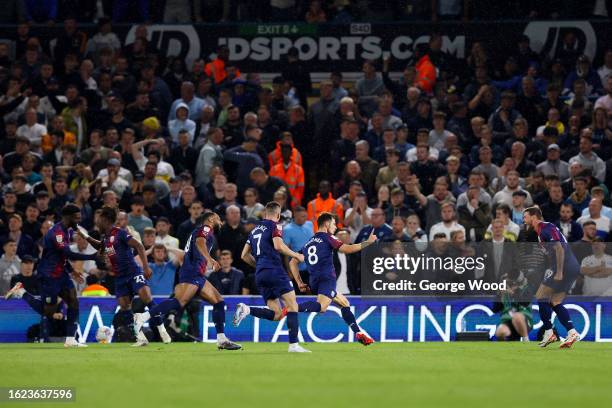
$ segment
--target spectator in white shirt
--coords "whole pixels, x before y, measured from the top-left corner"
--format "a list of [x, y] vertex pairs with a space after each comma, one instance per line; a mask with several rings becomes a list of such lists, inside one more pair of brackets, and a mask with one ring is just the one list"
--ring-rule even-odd
[[446, 119], [446, 113], [439, 111], [433, 113], [433, 124], [434, 128], [429, 132], [429, 138], [428, 142], [429, 146], [435, 148], [442, 151], [445, 147], [445, 143], [451, 132], [445, 129]]
[[364, 225], [367, 225], [371, 223], [371, 218], [372, 208], [369, 207], [367, 201], [367, 196], [364, 192], [360, 192], [355, 197], [352, 207], [347, 209], [344, 218], [344, 224], [348, 227], [350, 234], [350, 241], [354, 242]]
[[570, 165], [575, 162], [580, 163], [584, 169], [591, 169], [594, 177], [599, 181], [603, 182], [605, 178], [606, 170], [605, 162], [593, 151], [593, 144], [590, 129], [582, 129], [579, 145], [580, 151], [578, 155], [572, 157], [569, 161]]
[[[605, 198], [605, 192], [602, 186], [595, 186], [591, 188], [591, 197], [600, 199], [603, 202]], [[601, 212], [602, 215], [612, 220], [612, 207], [610, 207], [603, 205]], [[589, 208], [587, 207], [582, 212], [581, 216], [585, 216], [589, 215]]]
[[[166, 217], [159, 217], [156, 223], [156, 235], [155, 242], [156, 244], [161, 243], [167, 248], [179, 249], [179, 240], [169, 234], [171, 225], [169, 219]], [[170, 250], [168, 253], [169, 258], [173, 261], [176, 259], [176, 255]]]
[[[608, 78], [612, 77], [612, 48], [610, 48], [605, 52], [604, 59], [604, 64], [596, 71], [600, 77], [602, 84], [605, 84], [607, 79]], [[612, 10], [608, 10], [611, 14]]]
[[605, 240], [610, 232], [610, 219], [601, 213], [603, 207], [603, 203], [601, 199], [597, 198], [592, 198], [589, 203], [588, 208], [588, 214], [581, 217], [576, 221], [582, 225], [585, 221], [591, 220], [595, 222], [597, 231], [597, 236]]
[[606, 244], [601, 238], [596, 237], [592, 244], [593, 254], [583, 259], [581, 265], [581, 272], [584, 276], [583, 295], [588, 296], [608, 296], [612, 295], [612, 256], [605, 253], [606, 248]]
[[32, 150], [39, 151], [43, 135], [47, 134], [47, 128], [43, 125], [37, 123], [37, 113], [35, 109], [30, 108], [25, 111], [25, 124], [21, 126], [17, 129], [17, 136], [21, 136], [25, 137], [29, 139], [31, 144]]
[[494, 196], [492, 200], [492, 206], [502, 203], [512, 207], [512, 194], [517, 191], [524, 191], [526, 194], [525, 205], [528, 207], [533, 204], [532, 198], [529, 192], [525, 190], [520, 187], [520, 176], [517, 170], [513, 170], [508, 172], [505, 179], [506, 185], [503, 189], [497, 192]]
[[433, 225], [430, 230], [429, 236], [429, 240], [433, 241], [434, 236], [439, 233], [444, 233], [449, 241], [450, 239], [450, 235], [452, 231], [461, 230], [465, 235], [465, 229], [462, 225], [458, 223], [456, 219], [455, 208], [453, 204], [449, 202], [441, 204], [441, 213], [442, 221], [438, 223]]

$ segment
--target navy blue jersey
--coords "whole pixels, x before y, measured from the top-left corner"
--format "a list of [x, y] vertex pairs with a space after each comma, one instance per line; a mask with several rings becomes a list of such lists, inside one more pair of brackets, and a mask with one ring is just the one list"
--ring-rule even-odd
[[333, 263], [333, 254], [334, 250], [338, 250], [344, 243], [331, 234], [324, 232], [318, 232], [302, 247], [301, 252], [304, 256], [309, 273], [311, 277], [329, 277], [336, 278], [335, 269]]
[[556, 258], [556, 254], [553, 243], [557, 242], [561, 243], [565, 253], [564, 262], [565, 265], [572, 264], [577, 264], [577, 261], [565, 237], [559, 229], [554, 224], [547, 222], [541, 222], [536, 229], [539, 242], [543, 245], [549, 256], [552, 268], [556, 268], [557, 263]]
[[65, 228], [61, 222], [59, 222], [49, 229], [43, 238], [43, 251], [40, 262], [37, 269], [38, 274], [48, 277], [57, 278], [61, 277], [66, 270], [67, 263], [72, 230]]
[[271, 220], [263, 220], [251, 231], [247, 240], [251, 248], [251, 253], [256, 261], [256, 271], [267, 268], [282, 268], [282, 261], [279, 253], [274, 247], [273, 238], [278, 237], [282, 238], [282, 226]]
[[196, 242], [197, 238], [204, 238], [206, 241], [206, 246], [209, 252], [210, 252], [214, 242], [214, 234], [212, 229], [207, 225], [201, 225], [192, 232], [185, 246], [184, 260], [181, 269], [181, 273], [187, 275], [199, 275], [204, 276], [207, 268], [207, 260], [197, 247]]
[[140, 272], [140, 268], [136, 262], [134, 255], [128, 243], [132, 237], [128, 232], [115, 226], [114, 225], [108, 235], [104, 237], [103, 244], [105, 253], [108, 257], [110, 261], [112, 271], [116, 276], [127, 275]]

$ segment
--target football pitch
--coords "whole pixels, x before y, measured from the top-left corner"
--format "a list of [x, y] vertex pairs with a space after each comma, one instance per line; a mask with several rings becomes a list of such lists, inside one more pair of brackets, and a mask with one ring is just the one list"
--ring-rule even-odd
[[[242, 351], [217, 351], [214, 344], [175, 343], [170, 345], [154, 344], [141, 348], [133, 348], [126, 344], [92, 344], [88, 349], [64, 349], [62, 344], [0, 344], [0, 387], [74, 387], [77, 402], [53, 403], [52, 407], [224, 407], [406, 407], [483, 407], [570, 406], [578, 403], [581, 407], [612, 406], [610, 383], [612, 376], [612, 344], [578, 342], [572, 350], [558, 350], [558, 343], [547, 349], [541, 349], [534, 343], [460, 342], [455, 343], [377, 343], [366, 348], [356, 343], [306, 343], [310, 354], [287, 354], [287, 343], [245, 343]], [[48, 403], [0, 402], [1, 406], [44, 407]]]

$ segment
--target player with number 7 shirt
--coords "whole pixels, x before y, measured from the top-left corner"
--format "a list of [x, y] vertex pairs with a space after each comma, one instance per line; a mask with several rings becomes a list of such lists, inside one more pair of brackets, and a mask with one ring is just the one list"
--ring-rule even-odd
[[249, 315], [262, 319], [277, 321], [283, 317], [283, 309], [280, 302], [281, 298], [288, 310], [286, 314], [289, 337], [289, 352], [295, 352], [304, 353], [309, 351], [300, 346], [298, 340], [299, 327], [298, 314], [298, 307], [292, 283], [283, 267], [281, 254], [304, 261], [303, 255], [292, 251], [282, 240], [282, 227], [279, 223], [281, 211], [281, 206], [275, 202], [266, 203], [264, 214], [264, 219], [250, 233], [241, 255], [242, 259], [256, 269], [255, 276], [257, 286], [268, 308], [258, 307], [250, 307], [243, 303], [238, 303], [234, 318], [234, 325], [238, 326], [245, 317]]

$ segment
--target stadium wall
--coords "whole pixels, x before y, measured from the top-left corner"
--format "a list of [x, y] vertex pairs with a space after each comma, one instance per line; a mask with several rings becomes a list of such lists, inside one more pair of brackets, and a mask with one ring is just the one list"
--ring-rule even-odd
[[[430, 297], [408, 298], [355, 297], [349, 297], [358, 322], [377, 342], [452, 341], [465, 323], [467, 331], [480, 330], [487, 331], [492, 338], [500, 315], [492, 315], [491, 308], [493, 299], [465, 300], [438, 299]], [[569, 297], [566, 306], [572, 315], [573, 320], [584, 341], [612, 342], [612, 298], [587, 299], [578, 297]], [[227, 332], [231, 339], [237, 341], [276, 342], [286, 342], [288, 333], [284, 321], [276, 322], [247, 318], [238, 329], [231, 326], [232, 315], [237, 303], [243, 302], [249, 305], [263, 306], [262, 298], [251, 296], [230, 296], [225, 298], [228, 307], [226, 312]], [[331, 306], [325, 314], [300, 314], [300, 341], [317, 342], [339, 342], [354, 341], [354, 336], [342, 320], [339, 309]], [[39, 317], [23, 300], [0, 300], [0, 342], [25, 342], [27, 328], [39, 322]], [[80, 298], [80, 333], [89, 341], [94, 341], [96, 329], [102, 325], [110, 326], [117, 307], [115, 298]], [[201, 310], [199, 332], [203, 341], [214, 342], [216, 338], [212, 318], [212, 306], [204, 303]], [[533, 340], [541, 325], [537, 313], [537, 305], [533, 305], [534, 317], [534, 329], [530, 334]]]
[[[364, 59], [377, 59], [389, 55], [393, 57], [391, 71], [401, 71], [412, 57], [415, 45], [429, 41], [429, 36], [434, 30], [442, 35], [442, 50], [460, 61], [468, 55], [473, 42], [483, 42], [493, 57], [503, 57], [509, 49], [514, 49], [519, 38], [523, 35], [529, 36], [531, 48], [542, 55], [553, 56], [561, 46], [564, 34], [571, 30], [576, 33], [579, 51], [599, 63], [612, 35], [612, 25], [609, 20], [582, 20], [578, 21], [521, 21], [447, 22], [439, 24], [428, 22], [325, 24], [292, 23], [258, 24], [253, 23], [239, 24], [151, 25], [148, 29], [149, 41], [168, 56], [181, 56], [188, 64], [201, 57], [212, 58], [218, 46], [227, 45], [230, 50], [230, 58], [244, 72], [256, 72], [264, 74], [279, 72], [282, 66], [282, 61], [288, 49], [295, 46], [300, 50], [300, 58], [312, 73], [327, 73], [331, 70], [349, 73], [361, 72], [361, 64]], [[54, 46], [54, 38], [61, 33], [62, 26], [33, 26], [30, 33], [49, 41], [51, 50]], [[133, 42], [137, 25], [115, 24], [113, 29], [124, 45]], [[16, 25], [2, 25], [0, 29], [0, 41], [10, 41], [16, 37]], [[96, 32], [96, 25], [80, 25], [81, 29], [91, 36]], [[316, 83], [321, 79], [312, 75]]]

